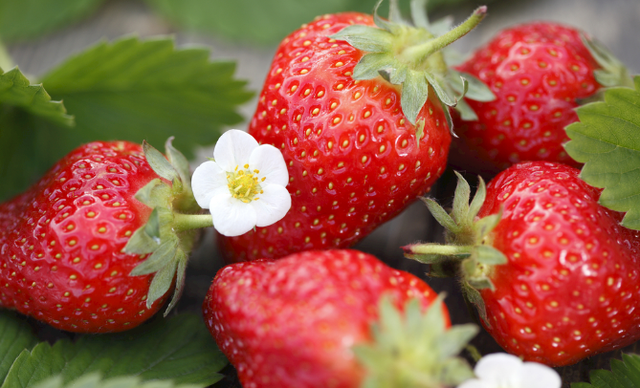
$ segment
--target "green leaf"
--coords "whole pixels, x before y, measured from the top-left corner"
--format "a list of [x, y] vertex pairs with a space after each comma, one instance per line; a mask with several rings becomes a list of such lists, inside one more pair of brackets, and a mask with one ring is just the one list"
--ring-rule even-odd
[[583, 43], [595, 60], [600, 65], [601, 69], [595, 70], [594, 73], [596, 79], [603, 87], [613, 87], [618, 86], [633, 87], [633, 83], [628, 70], [621, 61], [616, 58], [602, 43], [596, 40], [588, 38], [581, 33], [581, 39]]
[[175, 306], [178, 302], [181, 296], [184, 289], [186, 277], [186, 271], [188, 260], [188, 256], [182, 250], [178, 250], [175, 259], [177, 263], [175, 277], [175, 290], [169, 303], [164, 313], [165, 318], [169, 313]]
[[160, 208], [154, 208], [148, 219], [146, 224], [135, 231], [125, 246], [124, 251], [130, 254], [137, 254], [142, 255], [152, 253], [159, 247], [161, 242], [160, 235], [160, 215], [159, 217]]
[[159, 381], [143, 382], [139, 377], [133, 376], [126, 376], [107, 379], [103, 379], [99, 373], [92, 373], [81, 377], [68, 384], [64, 384], [64, 381], [60, 375], [46, 380], [39, 384], [34, 388], [197, 388], [199, 385], [187, 385], [181, 384], [177, 385], [170, 381]]
[[[147, 308], [150, 308], [153, 304], [155, 302], [167, 293], [173, 283], [178, 267], [178, 261], [174, 260], [170, 260], [161, 268], [156, 272], [149, 287], [148, 297], [146, 303]], [[177, 249], [170, 253], [172, 258], [176, 258]], [[176, 304], [173, 302], [172, 306]], [[168, 313], [169, 309], [165, 312]]]
[[142, 145], [143, 149], [146, 159], [150, 166], [159, 176], [168, 180], [172, 182], [175, 180], [180, 178], [180, 175], [167, 158], [160, 152], [155, 148], [145, 141], [143, 141]]
[[476, 240], [480, 241], [492, 231], [497, 225], [500, 221], [502, 216], [502, 210], [498, 213], [494, 214], [484, 217], [477, 221], [476, 220], [475, 226], [477, 233]]
[[457, 93], [463, 94], [462, 83], [459, 82], [461, 78], [466, 80], [468, 83], [468, 88], [464, 94], [468, 98], [472, 100], [484, 102], [492, 101], [496, 99], [495, 95], [486, 84], [485, 84], [479, 79], [470, 73], [462, 72], [451, 69], [449, 75], [448, 74], [449, 83]]
[[[455, 107], [457, 103], [457, 100], [453, 93], [450, 86], [440, 77], [429, 73], [425, 73], [425, 76], [429, 83], [433, 88], [438, 97], [442, 103], [448, 107]], [[460, 82], [460, 80], [457, 81]]]
[[435, 219], [439, 223], [447, 230], [454, 231], [458, 231], [460, 228], [454, 219], [447, 213], [445, 209], [434, 200], [430, 198], [421, 198], [428, 208], [430, 212]]
[[475, 219], [484, 203], [486, 198], [486, 186], [484, 181], [482, 177], [478, 175], [478, 187], [470, 204], [469, 211], [469, 216], [471, 219]]
[[[0, 201], [18, 193], [36, 180], [61, 155], [57, 145], [70, 131], [68, 127], [74, 124], [73, 117], [66, 114], [66, 109], [60, 101], [52, 101], [49, 95], [44, 89], [42, 85], [33, 85], [17, 68], [5, 72], [0, 68], [0, 178], [3, 182], [0, 186]], [[0, 58], [4, 49], [0, 44]], [[58, 123], [61, 127], [54, 127], [53, 122]]]
[[48, 120], [69, 126], [73, 124], [73, 118], [66, 114], [66, 110], [61, 101], [52, 101], [50, 96], [45, 90], [42, 84], [36, 85], [31, 83], [27, 77], [21, 73], [17, 67], [5, 72], [0, 68], [0, 105], [4, 104], [17, 106], [27, 111], [32, 114], [40, 116]]
[[424, 73], [412, 70], [407, 70], [406, 77], [402, 84], [401, 103], [402, 109], [405, 115], [410, 122], [415, 125], [418, 114], [426, 102], [429, 94], [429, 83], [428, 83]]
[[572, 384], [570, 388], [635, 388], [640, 386], [640, 356], [635, 354], [622, 354], [622, 360], [615, 359], [611, 359], [611, 370], [592, 370], [590, 373], [590, 380], [591, 384], [582, 382]]
[[393, 37], [388, 31], [369, 26], [356, 24], [347, 27], [329, 37], [338, 40], [344, 40], [353, 46], [357, 46], [361, 50], [373, 53], [388, 51], [391, 47]]
[[[349, 10], [351, 4], [357, 1], [337, 0], [271, 0], [267, 1], [257, 0], [146, 0], [152, 7], [170, 21], [185, 29], [214, 33], [235, 40], [240, 40], [260, 44], [273, 44], [278, 42], [301, 25], [309, 22], [319, 15]], [[370, 11], [372, 7], [364, 7], [360, 5], [360, 9]]]
[[442, 296], [438, 296], [424, 312], [420, 302], [414, 299], [407, 301], [401, 311], [391, 302], [390, 298], [384, 296], [379, 303], [379, 320], [371, 325], [373, 342], [354, 346], [353, 350], [356, 356], [367, 372], [362, 386], [374, 388], [436, 386], [443, 386], [456, 376], [460, 378], [473, 376], [473, 372], [465, 360], [457, 356], [458, 352], [466, 346], [468, 342], [479, 330], [475, 325], [466, 325], [447, 327], [443, 312]]
[[164, 144], [168, 137], [176, 135], [175, 147], [184, 151], [187, 158], [191, 158], [195, 147], [213, 144], [226, 126], [240, 122], [242, 118], [237, 112], [238, 105], [247, 102], [252, 95], [245, 90], [245, 82], [234, 80], [235, 64], [231, 62], [209, 62], [209, 49], [199, 48], [175, 49], [173, 40], [169, 38], [152, 39], [143, 41], [135, 37], [126, 37], [110, 43], [102, 42], [69, 59], [41, 79], [53, 97], [64, 100], [68, 110], [74, 112], [77, 126], [73, 129], [75, 142], [84, 142], [107, 137], [140, 142], [145, 139], [152, 144]]
[[[7, 85], [10, 79], [21, 79], [20, 89], [13, 82], [10, 93], [0, 86], [0, 178], [4, 182], [0, 187], [0, 201], [23, 190], [35, 181], [60, 158], [79, 145], [93, 140], [114, 139], [129, 140], [140, 143], [145, 139], [152, 144], [163, 144], [171, 135], [176, 135], [175, 147], [185, 152], [186, 158], [192, 158], [196, 147], [213, 144], [225, 127], [243, 120], [237, 112], [238, 106], [250, 98], [244, 82], [234, 79], [235, 64], [230, 62], [209, 62], [209, 50], [199, 48], [175, 49], [172, 40], [167, 38], [144, 41], [132, 37], [109, 43], [103, 42], [73, 57], [45, 76], [42, 81], [47, 90], [55, 100], [64, 99], [65, 107], [75, 114], [76, 127], [71, 128], [50, 122], [59, 123], [69, 119], [60, 103], [47, 101], [39, 86], [31, 86], [15, 74], [18, 70], [0, 75], [2, 85]], [[30, 101], [28, 92], [36, 97]]]
[[362, 57], [362, 58], [354, 68], [353, 78], [357, 80], [364, 80], [376, 78], [380, 73], [380, 71], [384, 71], [391, 68], [394, 63], [394, 58], [385, 53], [370, 53]]
[[460, 114], [460, 118], [465, 121], [475, 121], [479, 120], [477, 115], [471, 106], [463, 99], [462, 99], [460, 100], [459, 100], [455, 108], [456, 111]]
[[9, 370], [15, 359], [25, 350], [29, 350], [37, 344], [37, 339], [31, 331], [30, 326], [25, 324], [26, 323], [15, 314], [5, 310], [0, 313], [0, 382], [4, 381]]
[[[135, 194], [135, 198], [144, 204], [154, 209], [157, 206], [162, 206], [162, 201], [158, 198], [169, 198], [171, 195], [171, 187], [164, 182], [160, 178], [155, 178], [148, 183]], [[148, 233], [151, 236], [157, 236], [157, 234]]]
[[442, 379], [446, 386], [457, 386], [470, 379], [474, 378], [475, 376], [474, 372], [469, 368], [464, 366], [469, 366], [465, 363], [467, 361], [460, 358], [454, 358], [446, 361], [443, 366]]
[[488, 318], [486, 311], [486, 307], [483, 299], [479, 291], [471, 285], [466, 281], [461, 282], [463, 292], [466, 299], [476, 307], [478, 314], [480, 318], [483, 322], [486, 327], [490, 328], [492, 327], [491, 323]]
[[103, 0], [58, 0], [54, 1], [44, 0], [0, 0], [0, 37], [6, 41], [22, 40], [36, 37], [58, 28], [63, 27], [84, 17], [96, 10]]
[[476, 259], [478, 263], [490, 265], [495, 265], [506, 264], [508, 261], [506, 256], [502, 252], [495, 248], [491, 246], [487, 245], [479, 245], [474, 247], [472, 254]]
[[190, 166], [189, 162], [185, 156], [172, 145], [174, 137], [169, 137], [165, 143], [165, 149], [167, 158], [170, 163], [178, 172], [183, 185], [190, 191], [191, 181], [191, 175]]
[[635, 89], [622, 87], [608, 89], [604, 93], [604, 101], [587, 104], [577, 109], [579, 121], [566, 127], [567, 134], [571, 140], [564, 146], [569, 155], [579, 162], [584, 163], [580, 176], [585, 182], [595, 187], [604, 188], [600, 198], [600, 204], [615, 211], [627, 212], [621, 224], [628, 228], [640, 230], [640, 135], [640, 77], [634, 77]]
[[476, 335], [478, 334], [479, 330], [478, 326], [471, 324], [463, 324], [459, 325], [455, 325], [441, 335], [437, 341], [441, 356], [446, 358], [453, 357], [459, 354]]
[[32, 115], [21, 109], [14, 107], [0, 104], [0, 178], [3, 182], [0, 186], [0, 202], [23, 190], [37, 180], [54, 162], [66, 153], [60, 149], [60, 144], [64, 143], [70, 133], [68, 128], [57, 127], [38, 116]]
[[454, 195], [453, 204], [453, 208], [451, 216], [453, 217], [458, 225], [465, 224], [473, 222], [473, 219], [469, 219], [470, 207], [470, 195], [471, 191], [470, 186], [466, 180], [462, 176], [459, 172], [455, 171], [454, 172], [457, 178], [457, 183]]
[[430, 30], [431, 26], [426, 12], [426, 7], [429, 1], [425, 0], [411, 0], [410, 5], [412, 19], [413, 23], [416, 27], [420, 27], [425, 29]]
[[139, 276], [154, 273], [162, 269], [168, 264], [172, 262], [178, 248], [179, 241], [176, 239], [168, 239], [158, 246], [146, 260], [139, 264], [131, 271], [130, 276]]
[[[430, 30], [435, 36], [439, 36], [445, 33], [450, 30], [453, 26], [454, 21], [453, 16], [449, 15], [435, 21], [430, 24]], [[430, 1], [428, 5], [434, 4], [436, 2]], [[450, 0], [448, 2], [456, 2], [454, 1]], [[451, 64], [448, 60], [447, 63]], [[444, 0], [445, 2], [448, 0]]]
[[217, 372], [228, 363], [217, 347], [201, 318], [197, 315], [183, 314], [167, 319], [159, 319], [123, 333], [104, 335], [85, 335], [75, 342], [60, 340], [52, 346], [45, 342], [39, 344], [30, 351], [23, 351], [11, 368], [1, 388], [30, 388], [42, 381], [53, 376], [60, 375], [65, 384], [87, 374], [99, 372], [106, 378], [122, 376], [138, 376], [142, 381], [157, 380], [170, 380], [177, 384], [194, 384], [200, 387], [205, 387], [218, 381], [222, 377]]

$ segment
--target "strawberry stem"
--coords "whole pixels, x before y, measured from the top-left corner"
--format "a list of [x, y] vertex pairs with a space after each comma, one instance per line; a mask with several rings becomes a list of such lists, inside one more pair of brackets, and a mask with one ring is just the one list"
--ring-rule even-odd
[[403, 247], [404, 253], [412, 256], [412, 259], [429, 264], [433, 261], [428, 259], [421, 260], [421, 256], [431, 256], [435, 255], [442, 256], [467, 256], [471, 254], [473, 247], [472, 245], [466, 245], [462, 246], [454, 245], [426, 244], [414, 244]]
[[209, 214], [190, 214], [174, 213], [173, 228], [174, 232], [181, 232], [189, 230], [204, 228], [213, 226], [213, 217]]
[[429, 56], [439, 51], [462, 37], [475, 28], [486, 15], [487, 7], [481, 6], [475, 10], [473, 14], [465, 21], [458, 26], [438, 37], [430, 40], [422, 44], [405, 48], [401, 55], [407, 63], [425, 64], [425, 62]]

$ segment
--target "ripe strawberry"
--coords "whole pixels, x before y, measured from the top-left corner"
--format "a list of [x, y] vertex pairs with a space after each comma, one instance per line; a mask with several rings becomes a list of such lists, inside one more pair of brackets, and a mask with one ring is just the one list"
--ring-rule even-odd
[[[408, 273], [390, 268], [373, 256], [353, 250], [326, 250], [295, 253], [279, 260], [263, 259], [230, 265], [221, 269], [214, 279], [203, 305], [205, 321], [220, 348], [237, 370], [242, 386], [257, 388], [267, 387], [290, 388], [334, 387], [341, 388], [364, 386], [363, 379], [372, 387], [421, 387], [428, 380], [433, 387], [454, 386], [473, 375], [468, 366], [462, 359], [453, 358], [477, 332], [475, 325], [450, 326], [447, 309], [429, 286], [418, 278]], [[405, 318], [395, 309], [405, 309]]]
[[579, 170], [557, 163], [537, 161], [517, 164], [496, 176], [486, 188], [486, 199], [481, 206], [485, 193], [482, 183], [471, 206], [464, 206], [470, 189], [464, 180], [460, 180], [451, 218], [430, 199], [429, 206], [450, 232], [448, 241], [456, 241], [457, 247], [430, 245], [416, 245], [404, 247], [408, 256], [425, 261], [429, 260], [428, 254], [443, 253], [448, 249], [459, 257], [467, 257], [461, 262], [462, 284], [470, 299], [478, 305], [484, 326], [504, 349], [525, 359], [556, 366], [572, 364], [588, 356], [622, 347], [640, 339], [637, 292], [640, 279], [640, 234], [620, 226], [621, 214], [607, 209], [597, 203], [601, 191], [588, 185], [578, 177]]
[[[161, 220], [158, 231], [146, 225], [148, 220], [157, 218], [158, 213], [171, 214], [170, 208], [194, 209], [190, 190], [177, 177], [170, 187], [166, 179], [162, 180], [150, 165], [170, 165], [156, 149], [145, 146], [146, 160], [141, 145], [122, 141], [89, 143], [70, 152], [46, 173], [42, 179], [25, 192], [0, 205], [0, 277], [1, 281], [0, 306], [14, 309], [48, 323], [59, 329], [77, 332], [114, 332], [132, 328], [150, 317], [160, 308], [174, 279], [177, 263], [184, 261], [193, 241], [192, 233], [167, 233], [167, 223]], [[181, 247], [162, 257], [174, 267], [158, 272], [163, 276], [130, 276], [131, 272], [158, 246], [148, 233], [162, 242], [181, 240]], [[167, 143], [170, 159], [187, 162]], [[136, 271], [145, 270], [146, 264]]]
[[[248, 131], [261, 143], [274, 145], [281, 150], [289, 167], [290, 182], [287, 188], [292, 196], [292, 209], [280, 222], [236, 237], [219, 237], [223, 251], [232, 262], [268, 257], [279, 257], [301, 250], [351, 246], [379, 225], [395, 216], [420, 195], [427, 191], [444, 170], [450, 143], [448, 111], [443, 111], [441, 102], [455, 105], [455, 98], [446, 78], [450, 76], [440, 53], [435, 48], [418, 46], [427, 42], [442, 47], [464, 34], [481, 20], [485, 11], [482, 7], [471, 18], [442, 39], [436, 38], [422, 25], [416, 28], [379, 19], [376, 24], [387, 29], [373, 27], [375, 17], [358, 13], [325, 15], [289, 35], [278, 47]], [[355, 47], [374, 52], [363, 57], [364, 52]], [[425, 60], [417, 63], [409, 61], [419, 57]], [[398, 49], [406, 54], [397, 56]]]
[[453, 165], [470, 171], [495, 173], [517, 162], [531, 160], [555, 161], [578, 166], [563, 149], [563, 145], [568, 139], [563, 127], [578, 120], [574, 109], [586, 99], [596, 98], [603, 86], [630, 85], [631, 79], [622, 65], [600, 45], [583, 38], [582, 31], [546, 21], [514, 26], [499, 33], [489, 42], [477, 50], [466, 62], [459, 66], [459, 70], [473, 74], [489, 86], [497, 98], [486, 102], [467, 100], [477, 115], [476, 119], [458, 119], [454, 129], [460, 138], [455, 140], [452, 155]]

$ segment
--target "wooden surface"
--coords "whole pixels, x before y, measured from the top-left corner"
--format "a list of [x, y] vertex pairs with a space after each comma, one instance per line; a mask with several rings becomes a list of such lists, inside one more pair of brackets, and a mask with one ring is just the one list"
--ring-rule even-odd
[[[39, 75], [59, 63], [68, 56], [102, 39], [113, 39], [130, 33], [143, 37], [164, 34], [174, 34], [179, 45], [198, 44], [212, 47], [212, 59], [230, 59], [238, 62], [238, 77], [249, 80], [249, 87], [259, 93], [275, 47], [257, 48], [224, 41], [219, 38], [181, 32], [174, 29], [155, 15], [141, 2], [119, 0], [107, 2], [96, 15], [87, 20], [38, 40], [9, 46], [9, 51], [24, 73]], [[463, 52], [486, 41], [500, 29], [519, 22], [534, 20], [554, 20], [581, 28], [607, 45], [635, 74], [640, 67], [640, 0], [538, 0], [520, 1], [498, 0], [491, 3], [488, 16], [475, 32], [456, 44], [456, 48]], [[443, 231], [433, 220], [422, 203], [412, 205], [398, 217], [382, 226], [355, 247], [375, 255], [390, 265], [422, 276], [425, 267], [415, 262], [404, 259], [400, 247], [416, 241], [441, 241]], [[187, 286], [182, 299], [175, 311], [198, 311], [213, 276], [222, 263], [215, 246], [213, 232], [209, 230], [204, 233], [200, 247], [194, 252], [187, 275]], [[450, 310], [453, 323], [474, 321], [473, 313], [469, 311], [461, 296], [455, 281], [450, 279], [426, 279], [436, 291], [447, 292], [446, 302]], [[610, 358], [620, 352], [614, 352], [590, 358], [573, 366], [559, 369], [566, 387], [573, 381], [586, 381], [590, 368], [608, 368]], [[450, 203], [453, 186], [452, 174], [448, 172], [438, 183], [431, 194], [444, 204]], [[489, 335], [483, 332], [474, 339], [473, 343], [483, 354], [502, 351]], [[234, 376], [233, 368], [225, 368], [226, 378], [214, 387], [240, 387]], [[456, 21], [461, 21], [474, 7], [461, 7], [455, 10]], [[249, 118], [255, 106], [255, 100], [242, 107], [242, 113]], [[194, 166], [210, 155], [211, 149], [202, 149]], [[43, 328], [43, 336], [54, 335]], [[635, 345], [626, 350], [635, 350]]]

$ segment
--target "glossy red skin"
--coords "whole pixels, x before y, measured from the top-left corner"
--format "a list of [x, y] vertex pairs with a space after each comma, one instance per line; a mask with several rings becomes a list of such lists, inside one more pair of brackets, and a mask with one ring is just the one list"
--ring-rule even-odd
[[640, 236], [638, 232], [620, 226], [621, 214], [604, 208], [597, 203], [601, 191], [589, 186], [577, 177], [580, 170], [557, 163], [543, 162], [531, 162], [516, 165], [501, 173], [488, 184], [487, 201], [480, 212], [481, 216], [497, 213], [501, 206], [504, 210], [502, 219], [489, 237], [491, 244], [508, 256], [508, 264], [497, 266], [490, 277], [496, 287], [495, 291], [481, 290], [491, 327], [486, 327], [500, 345], [509, 352], [530, 360], [553, 366], [569, 365], [591, 355], [623, 347], [639, 339], [640, 316], [637, 311], [640, 306]]
[[62, 159], [33, 186], [22, 194], [0, 205], [0, 307], [13, 309], [47, 323], [61, 330], [90, 333], [116, 332], [132, 328], [152, 316], [161, 306], [163, 302], [157, 302], [148, 310], [145, 301], [152, 276], [129, 277], [129, 273], [145, 256], [125, 254], [122, 250], [133, 232], [145, 223], [152, 209], [132, 197], [140, 188], [157, 176], [146, 162], [140, 145], [122, 141], [111, 142], [94, 142], [77, 148]]
[[[288, 189], [292, 196], [292, 208], [282, 220], [268, 227], [260, 228], [238, 237], [219, 237], [222, 249], [228, 261], [237, 262], [265, 257], [276, 258], [302, 250], [350, 247], [378, 226], [396, 215], [419, 196], [425, 193], [445, 169], [451, 139], [443, 112], [432, 95], [417, 119], [425, 119], [425, 134], [418, 149], [414, 127], [404, 117], [400, 105], [399, 89], [380, 78], [368, 81], [354, 81], [350, 75], [363, 53], [343, 41], [334, 41], [327, 37], [352, 23], [374, 25], [371, 16], [358, 13], [344, 13], [320, 18], [288, 36], [279, 46], [261, 93], [256, 112], [251, 121], [249, 131], [261, 144], [273, 144], [283, 152], [290, 177]], [[339, 123], [332, 123], [338, 117]]]
[[[438, 295], [424, 282], [411, 274], [390, 268], [372, 255], [353, 250], [327, 250], [296, 253], [278, 260], [266, 259], [228, 265], [218, 272], [203, 304], [203, 311], [206, 323], [218, 345], [236, 369], [243, 387], [262, 388], [327, 388], [348, 388], [360, 386], [365, 371], [355, 360], [351, 347], [371, 340], [370, 324], [378, 318], [378, 304], [382, 295], [390, 295], [400, 308], [408, 298], [418, 298], [426, 309]], [[450, 324], [448, 310], [443, 307], [447, 328]]]
[[537, 160], [553, 161], [578, 166], [565, 152], [562, 145], [569, 140], [563, 128], [578, 119], [574, 109], [579, 106], [579, 100], [593, 96], [601, 87], [594, 78], [594, 70], [600, 68], [580, 39], [580, 30], [552, 23], [538, 22], [520, 25], [502, 31], [484, 46], [476, 51], [459, 69], [474, 75], [487, 84], [497, 97], [495, 101], [485, 102], [466, 100], [479, 117], [478, 121], [455, 121], [455, 131], [461, 137], [452, 144], [452, 163], [471, 171], [496, 173], [517, 162]]

